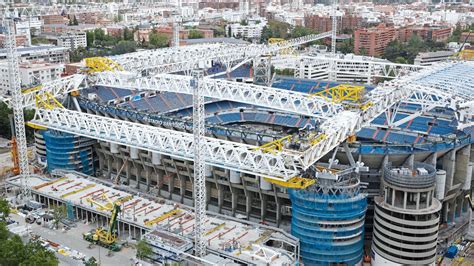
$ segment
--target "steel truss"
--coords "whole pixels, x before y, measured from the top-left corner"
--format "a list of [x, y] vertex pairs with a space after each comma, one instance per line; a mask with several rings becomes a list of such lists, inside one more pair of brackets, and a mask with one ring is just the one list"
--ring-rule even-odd
[[132, 53], [122, 56], [111, 58], [118, 62], [125, 70], [137, 73], [147, 74], [154, 73], [154, 74], [184, 72], [203, 67], [209, 67], [214, 63], [218, 63], [222, 64], [228, 69], [232, 68], [232, 64], [244, 61], [248, 61], [262, 55], [274, 53], [282, 49], [286, 49], [292, 47], [331, 36], [331, 32], [325, 32], [325, 33], [309, 35], [283, 42], [270, 45], [257, 45], [253, 44], [249, 45], [208, 45], [192, 46], [183, 50], [171, 48], [151, 51]]
[[[64, 109], [57, 109], [49, 110], [37, 108], [35, 118], [31, 123], [55, 130], [128, 146], [159, 153], [187, 160], [194, 160], [193, 134], [156, 127], [110, 118]], [[205, 159], [207, 164], [256, 175], [286, 180], [297, 175], [301, 168], [297, 163], [298, 157], [294, 154], [287, 152], [281, 152], [274, 154], [262, 152], [255, 146], [208, 137], [204, 137], [201, 144], [206, 155]]]
[[161, 13], [166, 10], [172, 10], [176, 8], [175, 6], [164, 2], [162, 3], [154, 3], [142, 4], [138, 3], [132, 4], [123, 4], [112, 6], [108, 4], [97, 4], [92, 3], [87, 5], [81, 4], [55, 5], [36, 5], [12, 7], [6, 7], [0, 8], [0, 16], [4, 17], [6, 15], [13, 15], [16, 17], [31, 17], [63, 14], [72, 15], [91, 12], [106, 13], [110, 13], [111, 11], [134, 10], [145, 10], [150, 13], [153, 9], [162, 9], [151, 13], [156, 14]]
[[[43, 83], [39, 89], [27, 90], [21, 94], [21, 104], [23, 108], [34, 107], [37, 96], [44, 98], [44, 95], [48, 94], [48, 96], [59, 97], [69, 94], [71, 92], [76, 91], [80, 89], [80, 85], [85, 81], [86, 76], [79, 74], [69, 76], [65, 77], [51, 81]], [[12, 98], [3, 98], [5, 103], [10, 106], [12, 105]]]
[[[251, 84], [233, 82], [219, 79], [202, 78], [201, 85], [202, 93], [205, 97], [209, 97], [261, 106], [294, 113], [326, 119], [335, 115], [343, 110], [342, 105], [329, 102], [318, 96], [308, 96], [307, 94]], [[150, 77], [134, 78], [134, 75], [116, 72], [105, 72], [97, 74], [97, 85], [112, 87], [142, 90], [164, 91], [188, 94], [193, 94], [193, 89], [191, 83], [192, 78], [188, 76], [165, 74]]]

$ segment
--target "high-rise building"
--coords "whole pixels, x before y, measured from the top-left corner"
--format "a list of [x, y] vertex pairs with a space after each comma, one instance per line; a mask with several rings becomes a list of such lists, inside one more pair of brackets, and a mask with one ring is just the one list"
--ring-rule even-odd
[[367, 29], [365, 28], [356, 30], [354, 34], [354, 53], [359, 54], [373, 56], [379, 56], [383, 55], [385, 49], [391, 41], [395, 40], [396, 34], [396, 30], [392, 27], [388, 27], [384, 24], [381, 24], [376, 27], [371, 28]]

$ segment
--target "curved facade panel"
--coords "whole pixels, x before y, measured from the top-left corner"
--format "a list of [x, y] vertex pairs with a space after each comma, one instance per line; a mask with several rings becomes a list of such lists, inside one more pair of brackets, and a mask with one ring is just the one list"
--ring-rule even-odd
[[435, 170], [433, 166], [415, 163], [414, 168], [393, 168], [389, 165], [384, 168], [383, 187], [384, 192], [382, 196], [375, 197], [375, 208], [372, 249], [372, 262], [374, 266], [381, 265], [380, 257], [399, 265], [422, 265], [433, 264], [435, 259], [440, 216], [441, 203], [434, 197], [435, 181]]
[[47, 168], [49, 172], [55, 169], [60, 169], [73, 170], [87, 174], [94, 174], [94, 164], [93, 145], [96, 141], [79, 136], [47, 130], [42, 132], [42, 136], [45, 142], [46, 150], [46, 154]]
[[305, 265], [327, 265], [335, 263], [343, 263], [349, 265], [354, 265], [358, 263], [362, 260], [363, 253], [364, 231], [364, 222], [367, 205], [366, 195], [357, 193], [356, 195], [329, 195], [314, 191], [300, 190], [290, 190], [290, 198], [292, 202], [292, 220], [291, 233], [300, 239], [300, 244], [301, 256]]

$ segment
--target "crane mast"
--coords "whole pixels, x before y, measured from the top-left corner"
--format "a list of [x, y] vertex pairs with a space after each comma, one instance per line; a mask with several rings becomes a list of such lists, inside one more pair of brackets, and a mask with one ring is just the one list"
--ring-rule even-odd
[[27, 179], [30, 174], [28, 162], [27, 149], [27, 145], [25, 129], [24, 116], [22, 100], [22, 93], [20, 83], [20, 79], [16, 43], [15, 31], [13, 18], [4, 19], [6, 31], [6, 42], [5, 42], [7, 50], [8, 66], [8, 72], [11, 95], [11, 105], [13, 110], [14, 124], [15, 130], [14, 130], [16, 139], [18, 154], [17, 152], [21, 181], [21, 193], [24, 199], [30, 197], [30, 190], [27, 184]]
[[194, 174], [195, 222], [194, 234], [195, 240], [195, 255], [202, 258], [206, 253], [206, 245], [204, 237], [205, 230], [204, 229], [204, 225], [206, 213], [206, 200], [205, 165], [205, 155], [203, 150], [204, 146], [202, 144], [205, 136], [204, 109], [204, 98], [200, 90], [200, 82], [203, 77], [203, 71], [199, 70], [192, 71], [193, 77], [191, 84], [193, 88], [193, 134], [194, 156]]
[[332, 7], [332, 19], [331, 38], [331, 53], [335, 54], [336, 52], [336, 47], [337, 29], [337, 0], [333, 0]]

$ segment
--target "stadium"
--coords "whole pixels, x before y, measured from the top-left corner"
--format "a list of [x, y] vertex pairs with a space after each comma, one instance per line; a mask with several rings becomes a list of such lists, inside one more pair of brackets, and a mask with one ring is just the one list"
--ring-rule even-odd
[[[449, 108], [434, 108], [421, 113], [418, 104], [402, 103], [394, 111], [390, 110], [376, 118], [371, 125], [362, 129], [354, 136], [318, 161], [313, 170], [313, 177], [323, 174], [330, 178], [321, 178], [315, 183], [285, 186], [264, 177], [210, 165], [206, 165], [207, 207], [210, 211], [277, 227], [289, 232], [300, 240], [300, 255], [306, 265], [318, 265], [336, 263], [357, 264], [370, 257], [377, 262], [381, 260], [396, 261], [402, 264], [430, 264], [434, 262], [437, 243], [448, 245], [468, 227], [470, 214], [469, 202], [464, 197], [469, 193], [474, 158], [469, 130], [458, 130], [457, 114]], [[48, 166], [48, 170], [61, 169], [73, 170], [131, 187], [143, 192], [192, 206], [193, 202], [193, 162], [184, 159], [124, 146], [111, 142], [94, 140], [53, 130], [37, 130], [35, 136], [38, 160]], [[225, 140], [258, 146], [269, 152], [281, 146], [303, 151], [308, 133], [322, 125], [318, 118], [249, 104], [205, 97], [206, 135]], [[64, 104], [70, 108], [97, 115], [185, 132], [192, 132], [192, 94], [135, 90], [97, 85], [83, 90], [80, 95], [70, 97]], [[357, 91], [357, 96], [345, 99], [343, 104], [359, 109], [360, 101], [376, 86], [277, 76], [272, 76], [271, 86], [278, 89], [322, 96], [341, 88]], [[228, 74], [214, 77], [246, 83], [259, 80], [257, 70], [247, 63]], [[413, 177], [407, 184], [391, 183], [386, 172]], [[426, 187], [424, 183], [417, 191], [416, 176], [431, 179]], [[217, 64], [207, 70], [208, 74], [222, 72]], [[425, 84], [429, 81], [421, 79], [414, 83]], [[446, 70], [431, 75], [444, 75]], [[414, 223], [406, 227], [406, 220]], [[336, 180], [329, 176], [338, 174]]]

